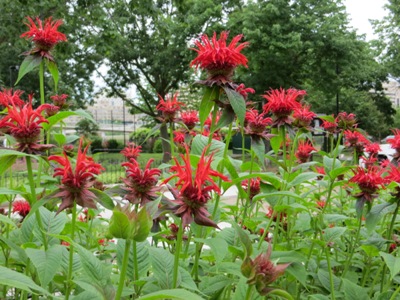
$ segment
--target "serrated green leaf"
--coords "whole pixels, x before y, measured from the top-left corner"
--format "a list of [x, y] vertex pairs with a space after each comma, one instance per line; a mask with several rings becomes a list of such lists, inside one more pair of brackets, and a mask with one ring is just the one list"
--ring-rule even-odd
[[400, 259], [399, 257], [395, 257], [391, 254], [383, 252], [379, 252], [381, 256], [384, 260], [387, 266], [390, 271], [391, 276], [391, 280], [398, 274], [400, 273]]
[[17, 85], [20, 80], [28, 73], [35, 69], [35, 68], [39, 66], [42, 61], [42, 57], [41, 56], [37, 56], [30, 55], [26, 56], [21, 65], [19, 69], [18, 77], [14, 85]]
[[19, 156], [12, 155], [8, 155], [10, 156], [6, 156], [0, 157], [0, 175], [4, 174], [15, 162], [18, 157]]
[[107, 194], [104, 192], [97, 189], [91, 188], [92, 189], [88, 189], [96, 196], [96, 200], [95, 201], [97, 202], [105, 208], [111, 210], [113, 210], [115, 206], [115, 205], [112, 198]]
[[291, 182], [289, 182], [287, 186], [290, 188], [297, 186], [307, 181], [315, 178], [320, 175], [319, 174], [314, 172], [302, 172], [304, 173], [300, 173], [295, 177], [293, 178]]
[[242, 95], [234, 90], [227, 86], [224, 86], [223, 88], [232, 107], [237, 117], [240, 124], [243, 125], [244, 123], [245, 116], [246, 110], [246, 104], [244, 99]]
[[131, 226], [128, 218], [124, 213], [117, 210], [114, 210], [109, 223], [109, 232], [116, 238], [128, 239], [130, 235]]
[[280, 148], [280, 147], [282, 143], [282, 138], [280, 134], [279, 133], [277, 128], [272, 128], [271, 133], [275, 135], [270, 140], [270, 144], [272, 149], [276, 156], [277, 155], [278, 155]]
[[2, 266], [0, 266], [0, 279], [1, 285], [13, 287], [30, 292], [35, 292], [33, 293], [39, 294], [50, 295], [50, 293], [41, 287], [34, 283], [32, 279], [23, 274], [7, 268]]
[[[173, 276], [174, 256], [169, 252], [164, 249], [158, 248], [150, 248], [150, 258], [153, 269], [154, 275], [157, 281], [160, 288], [163, 289], [167, 289], [172, 288], [173, 284]], [[179, 286], [181, 281], [181, 277], [179, 271], [178, 273], [177, 287]]]
[[139, 298], [138, 300], [158, 300], [162, 299], [181, 300], [204, 300], [204, 299], [196, 294], [191, 292], [184, 289], [169, 289], [167, 290], [163, 290], [148, 294]]
[[135, 233], [133, 239], [138, 242], [143, 242], [148, 236], [152, 227], [153, 223], [153, 222], [151, 217], [147, 211], [145, 206], [144, 205], [137, 215], [137, 217], [134, 223], [135, 225]]
[[57, 143], [59, 147], [61, 147], [66, 144], [66, 136], [64, 134], [60, 133], [54, 133], [53, 135], [54, 139]]
[[[330, 281], [330, 277], [329, 272], [326, 271], [322, 269], [319, 269], [317, 274], [318, 280], [319, 280], [321, 284], [326, 290], [331, 291]], [[339, 287], [340, 283], [340, 279], [334, 275], [332, 273], [334, 285], [334, 288], [336, 291]]]
[[383, 203], [375, 205], [374, 205], [371, 209], [366, 215], [366, 222], [365, 224], [367, 229], [369, 233], [373, 232], [373, 231], [380, 220], [388, 213], [394, 210], [396, 205], [397, 204], [387, 203]]
[[327, 243], [331, 242], [335, 242], [337, 240], [341, 238], [341, 237], [347, 229], [346, 227], [334, 227], [330, 228], [326, 228], [324, 229], [324, 233], [323, 235], [324, 239]]
[[61, 111], [54, 115], [48, 118], [47, 117], [48, 123], [42, 123], [42, 127], [46, 130], [50, 130], [54, 125], [71, 116], [79, 116], [89, 120], [93, 122], [93, 123], [97, 123], [96, 122], [90, 114], [85, 111], [79, 109], [75, 111]]
[[[136, 253], [138, 270], [140, 277], [147, 276], [147, 272], [149, 271], [150, 267], [150, 262], [149, 245], [148, 241], [140, 242], [141, 243], [133, 241], [131, 249], [128, 262], [127, 275], [129, 278], [133, 278], [134, 266], [134, 243], [136, 243]], [[117, 262], [120, 269], [121, 269], [125, 246], [126, 241], [121, 239], [117, 244]]]
[[[209, 141], [208, 137], [201, 135], [196, 135], [193, 139], [192, 141], [191, 154], [200, 156], [203, 151], [205, 147], [207, 147]], [[216, 140], [212, 140], [209, 150], [209, 153], [215, 153], [213, 157], [223, 157], [223, 151], [225, 147], [225, 143]]]
[[93, 253], [76, 243], [74, 243], [74, 247], [76, 248], [79, 255], [83, 270], [87, 274], [90, 279], [97, 283], [101, 285], [105, 285], [110, 277], [111, 269], [107, 270], [107, 269], [101, 261], [93, 255]]
[[236, 231], [240, 240], [243, 245], [245, 250], [246, 250], [246, 257], [249, 256], [251, 256], [253, 249], [251, 241], [249, 235], [240, 227], [235, 223], [237, 222], [232, 222], [233, 227]]
[[366, 300], [370, 299], [370, 298], [367, 292], [366, 288], [361, 287], [358, 285], [345, 278], [342, 278], [344, 292], [345, 294], [346, 300], [357, 300], [361, 299]]
[[257, 139], [251, 138], [251, 149], [253, 150], [262, 166], [266, 165], [265, 164], [265, 145], [263, 139]]
[[54, 245], [47, 250], [39, 249], [34, 249], [30, 248], [26, 249], [26, 253], [32, 262], [36, 269], [41, 285], [45, 288], [53, 279], [56, 273], [60, 267], [61, 263], [60, 257], [62, 256], [62, 246], [58, 245]]
[[228, 245], [226, 241], [220, 238], [210, 238], [212, 239], [208, 239], [204, 240], [204, 243], [210, 247], [212, 252], [213, 252], [215, 259], [217, 263], [222, 261], [228, 253]]

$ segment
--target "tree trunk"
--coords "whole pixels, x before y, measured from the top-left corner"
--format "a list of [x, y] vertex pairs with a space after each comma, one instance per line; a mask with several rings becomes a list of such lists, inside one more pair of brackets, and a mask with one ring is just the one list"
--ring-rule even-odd
[[171, 160], [171, 148], [169, 142], [169, 136], [167, 124], [163, 123], [162, 122], [160, 129], [160, 136], [162, 140], [163, 158], [162, 162], [167, 163]]

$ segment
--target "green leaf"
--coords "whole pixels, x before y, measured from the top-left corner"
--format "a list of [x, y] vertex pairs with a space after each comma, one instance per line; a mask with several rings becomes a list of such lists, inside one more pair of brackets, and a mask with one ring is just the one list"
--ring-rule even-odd
[[26, 253], [32, 262], [35, 267], [37, 271], [41, 285], [45, 288], [53, 279], [56, 273], [60, 267], [61, 263], [60, 257], [62, 256], [62, 245], [54, 245], [46, 251], [41, 249], [37, 249], [27, 248]]
[[50, 295], [50, 293], [41, 287], [34, 283], [32, 279], [23, 274], [7, 268], [6, 267], [0, 266], [0, 279], [1, 285], [6, 286], [8, 286], [16, 288], [30, 292], [34, 291], [39, 294]]
[[208, 277], [203, 277], [200, 283], [199, 288], [202, 292], [208, 296], [212, 297], [212, 299], [217, 299], [216, 295], [218, 295], [224, 288], [229, 286], [232, 282], [233, 280], [224, 275], [216, 275], [218, 276]]
[[246, 252], [245, 254], [247, 258], [247, 256], [251, 256], [253, 250], [252, 243], [249, 236], [247, 232], [246, 232], [240, 227], [235, 223], [237, 222], [232, 222], [232, 224], [238, 234], [239, 238], [243, 245]]
[[47, 130], [51, 129], [54, 125], [70, 116], [79, 116], [87, 119], [93, 122], [93, 123], [97, 123], [96, 122], [90, 114], [80, 109], [79, 110], [71, 111], [61, 111], [54, 115], [48, 118], [47, 117], [48, 123], [42, 123], [42, 125], [43, 129]]
[[113, 210], [115, 206], [113, 201], [111, 197], [109, 195], [102, 191], [101, 191], [97, 189], [92, 188], [88, 189], [96, 196], [96, 202], [97, 202], [105, 208], [111, 210]]
[[218, 85], [213, 87], [205, 87], [205, 90], [204, 95], [201, 101], [199, 111], [199, 118], [201, 126], [202, 127], [204, 126], [204, 122], [208, 117], [215, 103], [214, 99], [215, 100], [218, 99], [219, 93], [219, 89]]
[[330, 228], [326, 228], [324, 229], [324, 233], [323, 235], [324, 239], [327, 243], [336, 241], [342, 237], [344, 233], [347, 229], [346, 227], [334, 227]]
[[0, 241], [4, 242], [8, 247], [17, 253], [18, 257], [18, 261], [23, 263], [26, 264], [28, 260], [28, 258], [24, 249], [20, 246], [16, 244], [12, 241], [4, 236], [0, 236]]
[[366, 215], [366, 227], [369, 233], [372, 233], [378, 223], [387, 213], [391, 212], [395, 208], [396, 204], [388, 203], [382, 203], [380, 204], [374, 205], [371, 209]]
[[216, 128], [214, 128], [215, 131], [220, 129], [231, 124], [234, 120], [235, 119], [235, 115], [232, 111], [224, 110], [223, 109], [222, 114], [217, 124]]
[[243, 125], [244, 123], [245, 116], [246, 110], [246, 104], [244, 99], [242, 95], [234, 90], [227, 86], [224, 86], [223, 88], [234, 111], [237, 117], [240, 124]]
[[0, 195], [11, 195], [26, 194], [26, 192], [18, 190], [9, 189], [7, 188], [0, 188]]
[[[86, 296], [87, 295], [90, 295], [90, 298], [85, 298], [88, 299], [95, 300], [100, 299], [98, 300], [103, 300], [105, 299], [102, 294], [99, 290], [99, 287], [97, 287], [95, 281], [94, 283], [90, 283], [86, 282], [83, 280], [76, 280], [75, 278], [74, 282], [87, 292]], [[75, 300], [76, 298], [74, 297], [73, 299]]]
[[292, 263], [287, 267], [286, 272], [287, 272], [296, 278], [303, 286], [307, 288], [307, 272], [303, 264], [301, 263]]
[[362, 299], [366, 300], [370, 299], [367, 292], [366, 288], [361, 287], [349, 280], [345, 278], [342, 278], [343, 285], [344, 289], [345, 297], [346, 300], [357, 300]]
[[[330, 277], [329, 272], [325, 271], [327, 270], [319, 269], [317, 275], [318, 279], [321, 283], [323, 287], [327, 290], [331, 292], [330, 279]], [[333, 276], [334, 288], [336, 291], [339, 287], [340, 283], [340, 279], [334, 275], [331, 276]]]
[[263, 139], [260, 138], [258, 139], [251, 138], [251, 149], [253, 150], [262, 166], [266, 165], [265, 164], [265, 145]]
[[324, 220], [325, 222], [330, 224], [331, 223], [340, 223], [348, 219], [349, 219], [349, 217], [344, 215], [336, 214], [325, 214], [324, 216]]
[[210, 238], [212, 239], [208, 239], [204, 240], [204, 243], [210, 247], [213, 253], [218, 266], [218, 262], [222, 262], [222, 261], [228, 253], [228, 245], [226, 241], [220, 238]]
[[384, 260], [386, 264], [390, 271], [391, 277], [391, 281], [400, 271], [400, 259], [399, 257], [395, 257], [391, 254], [383, 252], [379, 252], [381, 256]]
[[189, 272], [185, 269], [181, 267], [179, 267], [179, 272], [181, 276], [181, 282], [180, 286], [183, 288], [198, 292], [200, 292], [197, 286]]
[[137, 300], [158, 300], [163, 299], [182, 300], [204, 300], [204, 299], [196, 294], [191, 292], [184, 289], [166, 289], [168, 290], [163, 290], [148, 294], [141, 297]]
[[66, 136], [64, 134], [60, 133], [54, 133], [53, 136], [58, 145], [59, 146], [61, 147], [66, 144]]
[[130, 222], [127, 216], [123, 212], [116, 210], [114, 210], [109, 223], [109, 231], [113, 237], [117, 238], [128, 239], [130, 235]]
[[292, 181], [288, 183], [288, 188], [294, 187], [297, 186], [306, 181], [316, 178], [320, 174], [313, 172], [302, 172], [304, 173], [299, 173]]
[[17, 80], [14, 85], [17, 85], [20, 80], [28, 73], [34, 69], [39, 66], [42, 61], [42, 57], [41, 56], [37, 56], [30, 55], [26, 56], [21, 65], [19, 69], [18, 77]]
[[291, 198], [297, 199], [299, 200], [303, 200], [303, 198], [299, 195], [293, 192], [287, 191], [278, 191], [280, 192], [267, 193], [259, 194], [254, 197], [253, 200], [257, 200], [259, 199], [271, 197], [276, 196], [285, 196]]
[[74, 247], [76, 248], [79, 255], [83, 270], [88, 277], [95, 282], [101, 285], [105, 285], [110, 277], [111, 269], [107, 270], [107, 269], [101, 261], [93, 255], [93, 253], [76, 243], [74, 243]]
[[[150, 258], [153, 269], [154, 275], [157, 281], [160, 288], [163, 289], [167, 289], [172, 288], [173, 282], [173, 277], [174, 257], [171, 253], [161, 248], [150, 248]], [[177, 286], [180, 286], [181, 277], [178, 271], [178, 275]]]
[[6, 156], [0, 157], [0, 175], [4, 174], [4, 172], [10, 168], [15, 162], [18, 157], [19, 156], [11, 155], [10, 156]]
[[[136, 243], [136, 253], [138, 270], [141, 277], [145, 276], [146, 278], [148, 272], [150, 268], [150, 262], [149, 245], [148, 241], [140, 242], [135, 242], [135, 241], [131, 244]], [[117, 244], [117, 262], [120, 269], [121, 269], [125, 246], [126, 241], [121, 239]], [[133, 278], [134, 266], [133, 244], [130, 250], [130, 252], [128, 263], [127, 274], [129, 278]]]
[[282, 143], [282, 138], [280, 134], [279, 133], [277, 128], [273, 128], [271, 131], [272, 134], [275, 134], [275, 136], [274, 136], [270, 139], [270, 143], [271, 147], [276, 155], [278, 155], [280, 147]]
[[[207, 147], [209, 141], [208, 137], [201, 135], [196, 135], [192, 141], [191, 155], [192, 154], [200, 156], [203, 151], [205, 147]], [[216, 140], [212, 140], [209, 150], [209, 154], [210, 153], [214, 152], [215, 153], [214, 157], [223, 157], [223, 151], [225, 147], [225, 143]]]
[[133, 239], [138, 242], [143, 242], [148, 236], [152, 227], [153, 223], [152, 219], [150, 215], [147, 211], [145, 206], [144, 205], [137, 215], [137, 217], [134, 223], [135, 228], [134, 232], [134, 236]]
[[59, 73], [57, 65], [54, 61], [51, 61], [47, 59], [45, 61], [48, 69], [54, 81], [54, 85], [56, 93], [57, 93], [58, 87], [59, 77]]

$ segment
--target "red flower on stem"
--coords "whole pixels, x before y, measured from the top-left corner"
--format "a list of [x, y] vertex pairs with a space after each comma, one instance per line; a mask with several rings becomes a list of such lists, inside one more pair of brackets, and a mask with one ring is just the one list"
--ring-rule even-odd
[[181, 154], [180, 156], [183, 162], [182, 166], [177, 158], [173, 158], [176, 164], [177, 165], [171, 167], [171, 171], [176, 173], [164, 180], [164, 183], [168, 183], [171, 179], [176, 178], [178, 179], [175, 185], [178, 189], [170, 189], [176, 200], [172, 203], [176, 205], [172, 209], [174, 214], [182, 218], [182, 226], [184, 227], [193, 221], [197, 224], [207, 226], [218, 227], [216, 223], [209, 219], [210, 215], [205, 206], [211, 197], [210, 192], [214, 191], [219, 194], [220, 190], [218, 186], [214, 181], [213, 177], [217, 177], [228, 182], [228, 178], [222, 174], [216, 171], [211, 169], [211, 163], [213, 158], [213, 154], [206, 156], [206, 153], [209, 147], [205, 148], [202, 153], [195, 169], [191, 166], [191, 162], [190, 157], [189, 150], [186, 146], [186, 151], [185, 155]]
[[299, 163], [304, 163], [308, 161], [308, 160], [311, 156], [311, 152], [316, 150], [313, 146], [310, 141], [299, 140], [298, 147], [296, 152], [295, 155], [298, 160]]
[[181, 114], [181, 118], [183, 123], [184, 123], [188, 130], [192, 130], [195, 126], [197, 122], [199, 122], [198, 112], [194, 110], [190, 110], [188, 111], [183, 111]]
[[303, 105], [305, 106], [298, 107], [294, 109], [293, 118], [294, 118], [293, 125], [300, 128], [305, 128], [311, 130], [310, 126], [313, 119], [316, 115], [314, 112], [310, 111], [310, 106], [308, 105]]
[[376, 193], [380, 188], [384, 188], [384, 185], [386, 181], [382, 176], [382, 174], [385, 171], [377, 166], [372, 166], [367, 169], [361, 167], [357, 167], [354, 171], [353, 169], [354, 175], [349, 181], [357, 184], [361, 191], [361, 192], [354, 195], [356, 198], [372, 202], [373, 199], [377, 197]]
[[30, 39], [34, 42], [35, 46], [32, 50], [25, 53], [28, 55], [38, 55], [46, 58], [50, 60], [54, 60], [50, 52], [58, 42], [67, 41], [66, 36], [62, 33], [58, 31], [58, 27], [63, 24], [63, 20], [57, 20], [53, 21], [51, 17], [47, 18], [44, 23], [36, 16], [36, 24], [33, 19], [27, 16], [28, 23], [24, 23], [29, 27], [29, 30], [20, 36]]
[[82, 207], [97, 208], [94, 200], [96, 200], [96, 195], [88, 189], [94, 185], [96, 175], [99, 175], [104, 168], [99, 164], [94, 162], [92, 158], [86, 155], [89, 145], [82, 151], [83, 138], [80, 141], [74, 169], [65, 151], [62, 156], [51, 155], [48, 160], [52, 160], [58, 163], [61, 167], [56, 168], [53, 177], [61, 176], [61, 184], [57, 193], [52, 198], [61, 198], [62, 202], [58, 210], [58, 213], [67, 208], [72, 208], [75, 202]]
[[246, 125], [244, 129], [245, 134], [250, 135], [251, 137], [256, 139], [261, 138], [268, 139], [271, 135], [267, 134], [266, 130], [268, 126], [272, 124], [272, 119], [268, 117], [267, 118], [265, 113], [260, 113], [255, 109], [251, 109], [247, 111], [246, 110], [245, 119], [245, 123]]
[[142, 147], [140, 145], [138, 146], [134, 143], [133, 142], [129, 142], [128, 144], [120, 153], [125, 156], [128, 160], [134, 159], [136, 160], [139, 156], [142, 150], [141, 151]]
[[[253, 178], [246, 180], [242, 181], [242, 186], [245, 191], [250, 193], [249, 196], [249, 197], [251, 201], [254, 197], [255, 196], [260, 193], [261, 188], [260, 187], [261, 180], [257, 177], [258, 178]], [[248, 190], [249, 188], [250, 186], [250, 191]]]
[[23, 218], [27, 216], [30, 211], [31, 208], [29, 203], [27, 201], [23, 200], [17, 200], [12, 203], [12, 211], [13, 213], [17, 213], [23, 217]]
[[67, 108], [69, 106], [66, 100], [68, 97], [68, 95], [67, 94], [63, 94], [61, 95], [54, 95], [50, 97], [53, 102], [54, 105], [59, 107], [60, 109]]
[[394, 137], [387, 140], [388, 143], [391, 144], [391, 148], [396, 150], [396, 152], [393, 156], [397, 161], [400, 157], [400, 129], [395, 129], [391, 131], [393, 131]]
[[162, 115], [161, 120], [164, 122], [174, 122], [176, 114], [181, 108], [184, 104], [184, 103], [177, 101], [178, 93], [176, 93], [171, 97], [167, 96], [164, 101], [164, 99], [159, 95], [159, 103], [156, 107], [157, 110], [161, 112]]
[[336, 133], [338, 126], [337, 122], [335, 121], [323, 120], [322, 125], [321, 125], [324, 129], [326, 131], [329, 133], [333, 134]]
[[157, 168], [150, 169], [150, 165], [155, 160], [150, 159], [147, 163], [143, 171], [141, 169], [138, 162], [135, 160], [130, 160], [130, 162], [126, 162], [121, 164], [126, 170], [126, 178], [122, 179], [125, 184], [123, 188], [127, 193], [124, 198], [133, 204], [139, 204], [143, 205], [151, 201], [155, 200], [157, 196], [156, 192], [160, 191], [160, 187], [157, 187], [158, 178], [161, 174], [161, 170]]
[[340, 112], [342, 113], [339, 113], [336, 119], [336, 121], [338, 125], [339, 128], [344, 129], [351, 129], [355, 127], [356, 123], [356, 118], [355, 114], [351, 113], [349, 114], [345, 112]]
[[31, 154], [37, 154], [48, 149], [53, 147], [53, 145], [45, 145], [39, 143], [42, 126], [41, 128], [41, 123], [49, 123], [42, 115], [42, 111], [50, 107], [50, 104], [44, 104], [35, 109], [32, 106], [32, 97], [30, 96], [29, 102], [22, 107], [12, 104], [14, 105], [7, 106], [8, 113], [4, 118], [0, 119], [0, 129], [8, 133], [16, 139], [17, 143], [17, 150], [23, 152]]
[[25, 104], [23, 100], [19, 97], [23, 94], [23, 91], [19, 90], [12, 91], [14, 90], [10, 89], [3, 89], [0, 93], [0, 106], [6, 107], [10, 106], [14, 106], [21, 107]]
[[281, 88], [281, 89], [270, 90], [267, 94], [261, 96], [266, 99], [267, 103], [263, 107], [264, 113], [272, 113], [275, 118], [273, 126], [280, 126], [286, 124], [291, 124], [293, 120], [291, 117], [291, 115], [296, 108], [301, 108], [301, 104], [297, 101], [307, 93], [303, 90], [290, 89], [286, 90]]
[[235, 91], [239, 93], [241, 95], [242, 95], [245, 100], [247, 100], [248, 94], [249, 93], [254, 94], [255, 92], [256, 91], [252, 88], [246, 88], [244, 84], [243, 83], [239, 85], [235, 88]]
[[235, 68], [240, 65], [247, 67], [247, 58], [241, 52], [244, 48], [248, 46], [248, 42], [238, 44], [241, 39], [242, 39], [243, 35], [238, 35], [233, 38], [229, 45], [227, 45], [227, 40], [229, 33], [226, 31], [222, 31], [218, 40], [215, 31], [211, 39], [204, 33], [199, 40], [195, 41], [195, 46], [198, 48], [190, 48], [198, 53], [198, 55], [190, 64], [190, 66], [200, 67], [208, 72], [208, 78], [205, 84], [223, 83], [230, 82]]

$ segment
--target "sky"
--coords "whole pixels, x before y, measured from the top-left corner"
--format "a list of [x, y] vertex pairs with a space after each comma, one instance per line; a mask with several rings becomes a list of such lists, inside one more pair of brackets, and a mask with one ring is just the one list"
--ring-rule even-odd
[[351, 20], [349, 24], [357, 30], [358, 34], [366, 34], [366, 39], [370, 40], [374, 38], [373, 31], [372, 27], [368, 20], [371, 19], [382, 19], [388, 12], [382, 7], [389, 2], [386, 0], [342, 0], [345, 6]]

